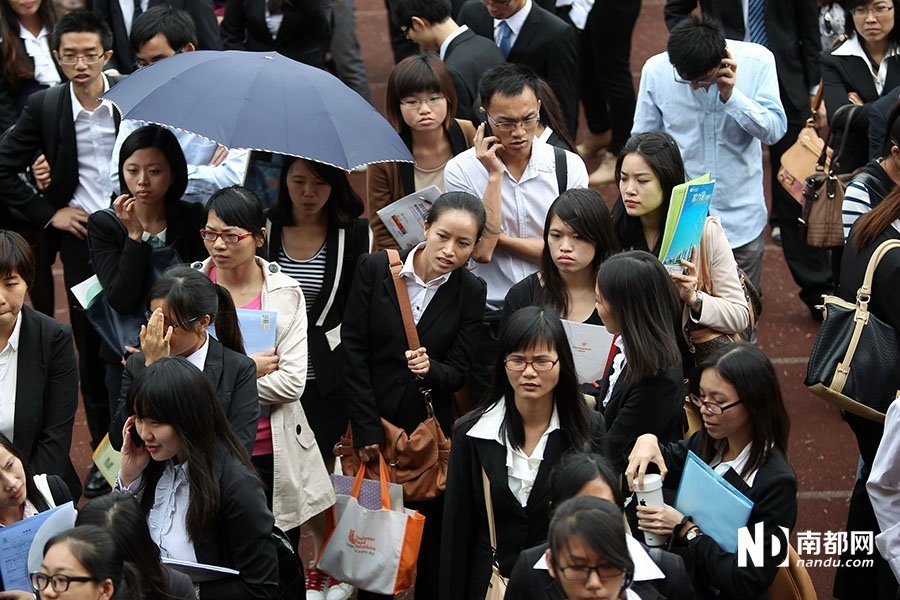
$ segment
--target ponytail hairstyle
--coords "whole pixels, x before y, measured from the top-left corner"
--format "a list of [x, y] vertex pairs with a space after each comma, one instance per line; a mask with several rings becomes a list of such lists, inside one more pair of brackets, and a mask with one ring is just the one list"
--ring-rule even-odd
[[111, 600], [142, 598], [142, 577], [133, 564], [125, 561], [119, 549], [106, 529], [95, 525], [82, 525], [67, 530], [51, 538], [44, 547], [44, 557], [52, 547], [61, 543], [66, 543], [72, 555], [99, 584], [109, 581], [113, 589]]
[[567, 146], [569, 151], [575, 152], [576, 145], [568, 126], [565, 121], [558, 98], [550, 85], [543, 79], [539, 78], [537, 81], [540, 90], [538, 96], [541, 100], [540, 115], [540, 122], [554, 131]]
[[[207, 276], [188, 266], [172, 266], [153, 285], [148, 296], [148, 305], [153, 300], [161, 300], [166, 304], [177, 322], [184, 323], [205, 315], [210, 316], [210, 322], [215, 323], [216, 338], [226, 347], [241, 354], [245, 353], [243, 341], [233, 301], [227, 289], [211, 281]], [[195, 320], [186, 327], [193, 327], [198, 332], [204, 326]]]
[[890, 227], [892, 223], [900, 217], [900, 188], [896, 188], [884, 200], [869, 212], [860, 217], [852, 229], [852, 235], [855, 247], [859, 251], [873, 243]]
[[109, 532], [115, 544], [125, 560], [133, 564], [141, 575], [143, 586], [143, 595], [131, 594], [135, 600], [162, 600], [169, 597], [169, 575], [160, 562], [160, 550], [152, 540], [147, 521], [135, 497], [128, 493], [115, 492], [93, 499], [78, 511], [75, 526], [91, 525], [103, 528]]
[[38, 512], [48, 511], [50, 507], [44, 496], [38, 489], [35, 483], [33, 474], [23, 454], [12, 442], [6, 435], [0, 432], [0, 446], [21, 462], [25, 477], [25, 481], [26, 499], [32, 503]]
[[477, 232], [476, 241], [481, 238], [486, 222], [486, 212], [482, 201], [471, 193], [460, 191], [454, 191], [441, 194], [432, 205], [424, 220], [429, 227], [438, 221], [441, 215], [448, 211], [457, 211], [468, 213], [475, 221]]

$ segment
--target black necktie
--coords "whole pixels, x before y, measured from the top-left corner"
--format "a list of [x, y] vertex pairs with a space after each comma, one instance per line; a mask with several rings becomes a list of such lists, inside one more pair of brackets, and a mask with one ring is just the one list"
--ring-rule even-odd
[[141, 0], [134, 0], [134, 10], [133, 14], [132, 25], [134, 22], [143, 12]]

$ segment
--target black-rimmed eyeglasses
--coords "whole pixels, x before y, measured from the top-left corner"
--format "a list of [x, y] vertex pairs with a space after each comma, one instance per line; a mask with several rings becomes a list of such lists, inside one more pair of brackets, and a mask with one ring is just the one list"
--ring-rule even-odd
[[56, 593], [63, 593], [67, 591], [71, 583], [96, 582], [101, 581], [98, 578], [86, 576], [69, 576], [60, 574], [50, 575], [38, 572], [30, 573], [30, 581], [35, 591], [39, 592], [45, 590], [49, 584]]
[[696, 394], [689, 394], [690, 401], [699, 408], [705, 408], [707, 412], [713, 415], [720, 415], [727, 410], [742, 403], [740, 400], [726, 405], [722, 405], [715, 403], [706, 401]]

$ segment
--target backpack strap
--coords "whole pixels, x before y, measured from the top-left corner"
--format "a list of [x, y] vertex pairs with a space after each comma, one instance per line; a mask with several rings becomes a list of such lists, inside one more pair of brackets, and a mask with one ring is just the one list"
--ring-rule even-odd
[[555, 164], [555, 170], [558, 186], [558, 193], [568, 190], [567, 181], [567, 160], [565, 150], [553, 145]]

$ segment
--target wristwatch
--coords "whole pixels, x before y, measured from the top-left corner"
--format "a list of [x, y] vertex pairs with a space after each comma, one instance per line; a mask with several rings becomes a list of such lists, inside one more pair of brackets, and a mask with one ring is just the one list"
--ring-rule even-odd
[[689, 530], [685, 536], [685, 540], [689, 542], [705, 534], [700, 530], [698, 526], [694, 526]]
[[690, 311], [699, 316], [702, 312], [702, 306], [704, 293], [700, 291], [696, 291], [695, 294], [696, 298], [694, 302], [690, 307]]

